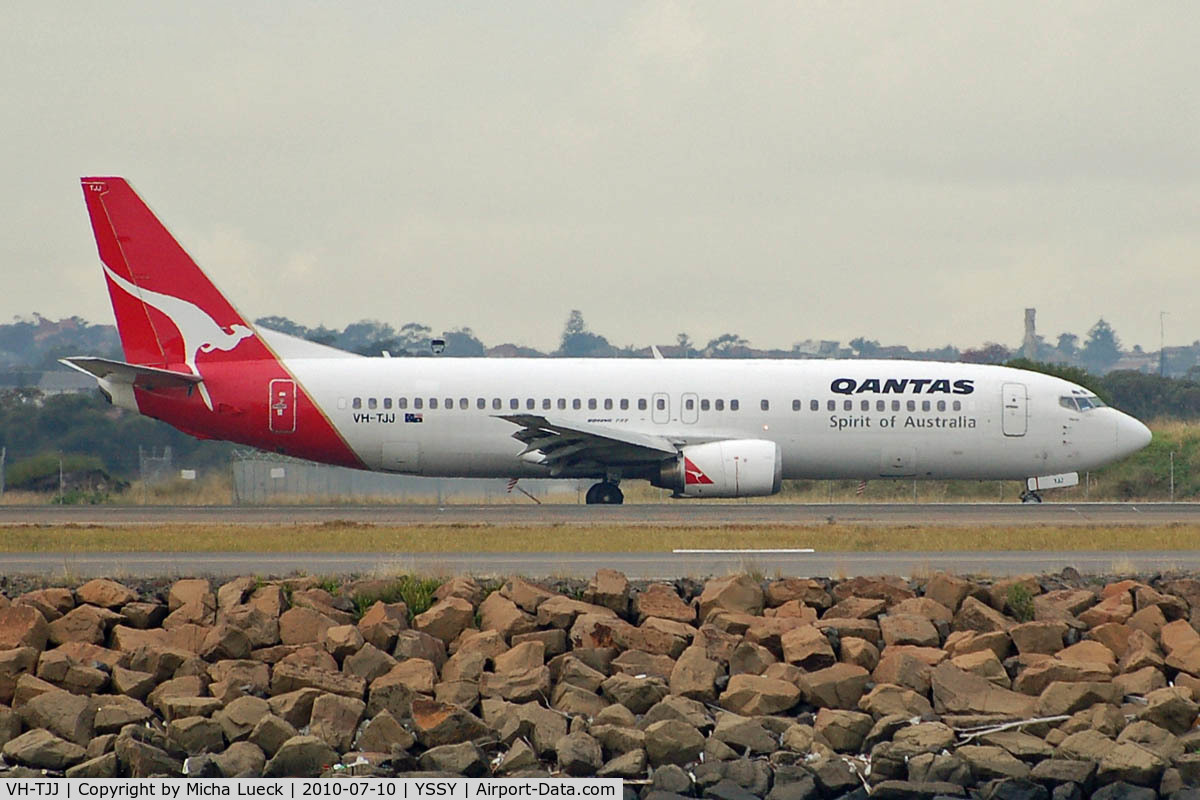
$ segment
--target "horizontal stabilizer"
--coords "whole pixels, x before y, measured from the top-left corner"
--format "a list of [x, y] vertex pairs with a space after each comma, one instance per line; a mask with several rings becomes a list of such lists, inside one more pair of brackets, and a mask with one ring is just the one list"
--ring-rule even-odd
[[147, 366], [134, 364], [96, 357], [71, 357], [58, 360], [63, 364], [102, 380], [133, 385], [147, 390], [172, 387], [190, 388], [203, 381], [200, 376]]

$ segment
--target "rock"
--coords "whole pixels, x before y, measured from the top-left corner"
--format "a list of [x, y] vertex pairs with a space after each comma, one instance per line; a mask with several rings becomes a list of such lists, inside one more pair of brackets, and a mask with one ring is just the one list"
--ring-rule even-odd
[[475, 579], [465, 576], [457, 576], [441, 584], [433, 593], [433, 599], [438, 602], [451, 597], [458, 597], [468, 601], [474, 606], [479, 604], [484, 598], [484, 592]]
[[1014, 626], [1008, 631], [1019, 653], [1036, 653], [1052, 655], [1063, 649], [1063, 638], [1067, 629], [1066, 624], [1060, 621], [1031, 621]]
[[744, 674], [760, 675], [771, 663], [776, 663], [776, 659], [767, 648], [748, 641], [743, 641], [730, 656], [729, 671], [731, 675]]
[[137, 600], [137, 593], [120, 583], [106, 579], [100, 578], [91, 580], [78, 587], [75, 591], [75, 595], [80, 603], [112, 609], [119, 608]]
[[547, 698], [551, 693], [550, 670], [544, 666], [499, 674], [484, 672], [479, 682], [479, 694], [483, 697], [497, 697], [513, 702], [522, 703]]
[[212, 759], [222, 777], [251, 776], [257, 777], [262, 775], [266, 764], [266, 757], [263, 751], [252, 743], [244, 741], [231, 744], [223, 753], [213, 754]]
[[953, 745], [957, 738], [953, 730], [942, 722], [926, 722], [902, 728], [894, 734], [892, 740], [898, 755], [909, 758], [925, 753], [934, 753], [939, 752]]
[[296, 735], [284, 742], [266, 763], [263, 770], [264, 777], [276, 777], [309, 778], [318, 777], [327, 769], [338, 762], [338, 755], [330, 745], [318, 736], [308, 735]]
[[1109, 784], [1120, 781], [1146, 786], [1156, 786], [1168, 764], [1166, 760], [1138, 744], [1128, 742], [1118, 742], [1105, 753], [1097, 766], [1097, 781], [1101, 784]]
[[600, 743], [590, 735], [582, 732], [576, 732], [561, 738], [556, 745], [558, 768], [569, 777], [585, 777], [593, 775], [604, 764]]
[[624, 574], [610, 569], [599, 569], [583, 593], [583, 600], [588, 603], [607, 607], [621, 616], [629, 610], [629, 582]]
[[633, 611], [639, 625], [644, 623], [647, 618], [658, 618], [692, 624], [696, 621], [696, 609], [683, 602], [673, 586], [658, 583], [649, 585], [646, 589], [636, 594], [632, 601]]
[[147, 629], [159, 626], [167, 614], [166, 607], [158, 603], [132, 602], [120, 607], [120, 614], [128, 621], [128, 625], [136, 629]]
[[711, 737], [739, 749], [746, 754], [768, 754], [774, 752], [779, 746], [777, 738], [767, 729], [759, 719], [744, 717], [731, 713], [720, 713], [717, 718], [716, 725], [712, 732]]
[[972, 584], [960, 578], [944, 573], [938, 573], [929, 580], [925, 587], [925, 597], [934, 600], [949, 609], [952, 613], [957, 611], [962, 601], [974, 590]]
[[419, 763], [422, 769], [447, 773], [464, 777], [482, 777], [488, 774], [488, 762], [483, 752], [472, 742], [456, 743], [432, 747], [420, 756]]
[[548, 630], [540, 630], [522, 634], [514, 634], [511, 640], [514, 647], [527, 642], [536, 641], [542, 643], [545, 656], [550, 658], [563, 654], [567, 651], [567, 636], [566, 631], [559, 629], [552, 629]]
[[868, 714], [851, 711], [823, 708], [818, 711], [813, 727], [815, 734], [820, 737], [836, 751], [846, 753], [857, 753], [861, 748], [863, 741], [873, 725], [873, 718]]
[[345, 752], [349, 750], [355, 733], [366, 707], [362, 700], [331, 694], [323, 694], [314, 701], [310, 721], [310, 733], [322, 739], [338, 752]]
[[1090, 707], [1098, 703], [1117, 703], [1120, 698], [1120, 689], [1116, 684], [1101, 682], [1079, 682], [1075, 683], [1052, 682], [1043, 690], [1037, 701], [1036, 713], [1041, 716], [1052, 716], [1064, 714], [1071, 714]]
[[706, 702], [713, 702], [716, 697], [715, 685], [717, 678], [724, 674], [724, 669], [716, 662], [708, 658], [705, 648], [693, 645], [685, 650], [677, 660], [670, 674], [669, 689], [671, 693]]
[[764, 593], [758, 582], [746, 574], [740, 574], [711, 579], [705, 584], [703, 592], [696, 601], [700, 621], [706, 620], [711, 612], [717, 609], [760, 616], [764, 606]]
[[451, 596], [433, 605], [427, 610], [413, 619], [413, 628], [448, 643], [452, 641], [474, 621], [475, 609], [469, 601], [458, 597]]
[[147, 724], [156, 717], [152, 710], [133, 698], [121, 695], [98, 695], [90, 698], [90, 704], [95, 713], [93, 724], [96, 735], [110, 734], [118, 732], [127, 724]]
[[277, 663], [273, 669], [270, 690], [271, 695], [279, 695], [305, 688], [313, 688], [319, 691], [343, 695], [349, 697], [362, 698], [367, 683], [359, 677], [323, 669], [288, 663]]
[[645, 739], [647, 756], [651, 764], [656, 767], [665, 764], [684, 765], [696, 760], [704, 746], [704, 737], [695, 727], [678, 720], [662, 720], [649, 725], [645, 730]]
[[928, 618], [914, 614], [890, 613], [879, 618], [881, 634], [886, 645], [913, 645], [925, 647], [938, 647], [942, 643], [937, 630]]
[[83, 747], [58, 737], [47, 730], [38, 728], [27, 732], [5, 743], [0, 751], [10, 761], [29, 766], [44, 769], [61, 770], [84, 761], [86, 752]]
[[954, 618], [952, 626], [954, 630], [959, 631], [964, 630], [976, 632], [993, 632], [1002, 631], [1006, 632], [1012, 627], [1013, 623], [1009, 618], [973, 597], [966, 597]]
[[493, 592], [479, 605], [480, 625], [481, 630], [499, 632], [506, 640], [516, 634], [528, 633], [537, 629], [536, 619], [530, 614], [523, 611], [510, 599], [498, 592]]
[[421, 744], [427, 747], [432, 747], [469, 741], [488, 734], [489, 730], [482, 720], [462, 708], [418, 697], [412, 701], [412, 720], [414, 733]]
[[995, 779], [1016, 778], [1028, 778], [1031, 768], [1000, 747], [983, 745], [963, 745], [957, 749], [956, 754], [966, 762], [977, 782], [983, 782]]
[[[1016, 719], [1024, 719], [1033, 715], [1036, 699], [1019, 693], [997, 687], [985, 679], [966, 672], [948, 663], [942, 663], [932, 670], [931, 679], [934, 709], [938, 714], [955, 713], [997, 714]], [[973, 598], [963, 602], [965, 607]]]
[[86, 746], [94, 734], [94, 724], [95, 710], [87, 698], [59, 690], [44, 693], [31, 699], [16, 710], [28, 728], [44, 728], [57, 736], [81, 746]]
[[380, 650], [389, 653], [394, 648], [397, 635], [401, 631], [407, 629], [407, 605], [403, 603], [387, 604], [377, 600], [364, 613], [357, 626], [364, 639]]
[[871, 643], [863, 639], [854, 637], [849, 637], [840, 640], [840, 660], [844, 663], [851, 664], [862, 668], [869, 672], [873, 671], [878, 666], [880, 655], [879, 650]]
[[719, 704], [725, 709], [744, 715], [774, 714], [788, 710], [799, 702], [802, 693], [795, 685], [785, 681], [753, 675], [742, 674], [731, 677], [725, 692], [719, 697]]
[[661, 679], [646, 677], [641, 678], [621, 673], [606, 679], [601, 686], [604, 697], [613, 702], [619, 703], [637, 715], [643, 713], [668, 694], [667, 686]]
[[825, 611], [822, 616], [822, 620], [843, 618], [848, 619], [875, 619], [887, 609], [888, 605], [887, 600], [879, 598], [856, 597], [850, 596], [843, 599]]
[[1180, 687], [1169, 687], [1154, 691], [1146, 696], [1147, 705], [1136, 714], [1138, 719], [1148, 721], [1176, 735], [1181, 735], [1194, 727], [1200, 708], [1192, 699], [1191, 690]]
[[532, 641], [516, 645], [507, 651], [494, 657], [493, 662], [495, 673], [507, 673], [538, 668], [544, 665], [545, 655], [545, 648], [543, 643], [539, 641]]
[[909, 689], [891, 684], [878, 684], [859, 700], [858, 708], [877, 719], [891, 715], [902, 715], [908, 718], [924, 716], [932, 713], [932, 706], [924, 696]]
[[300, 728], [307, 726], [310, 718], [312, 705], [321, 692], [310, 687], [297, 690], [268, 698], [268, 704], [272, 713], [282, 718], [295, 727]]
[[31, 647], [19, 647], [0, 650], [0, 703], [11, 704], [18, 679], [23, 675], [34, 672], [39, 659], [39, 651]]
[[405, 729], [401, 725], [390, 712], [384, 710], [371, 719], [362, 728], [353, 744], [357, 749], [370, 752], [390, 752], [393, 747], [408, 751], [415, 743], [415, 737]]
[[42, 614], [30, 605], [15, 605], [0, 609], [0, 650], [9, 650], [17, 648], [28, 647], [38, 651], [45, 649], [48, 637], [48, 625]]
[[244, 696], [235, 699], [213, 714], [213, 719], [221, 728], [223, 734], [228, 742], [234, 742], [248, 737], [260, 719], [271, 713], [269, 704], [261, 698], [249, 696]]
[[782, 649], [783, 660], [810, 672], [830, 667], [837, 661], [827, 637], [813, 625], [805, 625], [786, 632], [780, 637]]
[[117, 778], [119, 774], [119, 761], [115, 752], [108, 752], [87, 760], [69, 768], [65, 771], [64, 776], [68, 778]]
[[319, 644], [326, 631], [337, 624], [334, 620], [310, 608], [298, 607], [293, 607], [282, 613], [278, 620], [280, 641], [285, 645], [300, 644]]
[[1011, 683], [1008, 675], [1002, 664], [991, 650], [985, 649], [979, 651], [969, 652], [952, 658], [951, 662], [954, 666], [967, 672], [983, 678], [1003, 689], [1011, 689]]
[[647, 755], [643, 749], [633, 749], [623, 754], [616, 756], [602, 766], [595, 774], [600, 778], [622, 778], [629, 779], [645, 777], [647, 769]]
[[1025, 694], [1038, 695], [1049, 685], [1054, 682], [1103, 682], [1111, 679], [1111, 673], [1107, 665], [1100, 663], [1084, 663], [1065, 661], [1055, 658], [1047, 658], [1028, 666], [1020, 672], [1013, 682], [1013, 689]]
[[258, 721], [247, 738], [247, 740], [255, 745], [269, 757], [274, 756], [285, 742], [298, 735], [298, 731], [293, 725], [283, 718], [274, 714], [267, 714]]
[[870, 677], [865, 670], [854, 665], [840, 663], [824, 669], [809, 673], [802, 678], [801, 689], [805, 701], [815, 706], [829, 708], [856, 709]]
[[1116, 744], [1113, 740], [1096, 730], [1084, 730], [1067, 736], [1056, 748], [1057, 757], [1098, 763]]
[[225, 741], [220, 725], [210, 719], [199, 716], [193, 716], [173, 720], [167, 724], [167, 739], [180, 750], [190, 755], [220, 752], [225, 749]]
[[713, 726], [714, 722], [704, 704], [685, 698], [671, 695], [664, 698], [650, 709], [637, 724], [644, 729], [655, 722], [667, 719], [677, 719], [685, 722], [702, 731], [706, 731]]

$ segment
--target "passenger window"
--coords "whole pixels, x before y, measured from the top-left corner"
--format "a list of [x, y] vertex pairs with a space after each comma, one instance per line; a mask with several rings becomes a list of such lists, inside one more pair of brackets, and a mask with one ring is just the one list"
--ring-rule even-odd
[[792, 402], [792, 411], [801, 411], [801, 401], [798, 399], [794, 399]]
[[940, 413], [946, 411], [946, 402], [943, 400], [939, 400], [937, 403], [937, 409]]
[[695, 402], [693, 398], [687, 398], [684, 403], [686, 410], [694, 410], [695, 406]]
[[486, 398], [479, 397], [476, 401], [476, 407], [481, 410], [486, 409]]
[[406, 409], [408, 406], [408, 398], [402, 397], [397, 399], [397, 407], [400, 409]]
[[422, 398], [414, 398], [413, 405], [414, 409], [423, 409], [423, 402]]
[[714, 402], [714, 406], [716, 411], [724, 411], [724, 399], [716, 399]]
[[445, 398], [444, 407], [448, 410], [453, 410], [454, 406], [454, 400], [450, 397]]
[[352, 403], [352, 409], [362, 409], [362, 401], [361, 397], [354, 397]]
[[895, 412], [899, 411], [901, 407], [900, 400], [891, 400], [891, 411]]
[[954, 400], [952, 404], [953, 411], [960, 411], [962, 407], [962, 403], [958, 400]]
[[619, 405], [620, 409], [624, 411], [629, 409], [629, 400], [626, 398], [621, 398]]
[[560, 410], [565, 410], [567, 406], [565, 398], [557, 398], [557, 408]]
[[831, 411], [836, 411], [837, 406], [835, 400], [831, 399], [827, 401], [827, 410], [833, 412]]
[[337, 401], [337, 408], [340, 410], [344, 410], [347, 406], [347, 402], [345, 397], [339, 397]]
[[886, 409], [886, 401], [882, 400], [876, 400], [876, 412], [884, 412]]
[[548, 398], [543, 398], [542, 403], [542, 409], [547, 410], [551, 409], [551, 400]]
[[931, 401], [925, 399], [922, 403], [922, 410], [927, 412], [931, 410]]
[[582, 407], [582, 403], [579, 398], [575, 398], [572, 402], [572, 408], [575, 410], [580, 410]]
[[536, 402], [534, 398], [527, 398], [526, 403], [526, 410], [534, 410], [536, 407]]
[[647, 408], [647, 402], [645, 398], [638, 398], [638, 410], [645, 411]]
[[659, 398], [655, 400], [657, 410], [661, 411], [666, 409], [666, 402], [664, 398]]
[[502, 402], [500, 398], [493, 398], [492, 403], [492, 407], [494, 410], [498, 410], [502, 409]]
[[870, 410], [870, 401], [865, 399], [860, 402], [860, 410], [865, 412]]
[[368, 409], [374, 410], [377, 406], [377, 399], [373, 397], [370, 397], [367, 402]]
[[429, 408], [432, 410], [438, 408], [438, 398], [429, 398]]
[[769, 411], [770, 407], [769, 400], [763, 398], [760, 402], [760, 409], [763, 411]]
[[613, 410], [613, 400], [610, 398], [606, 398], [604, 401], [604, 410]]
[[913, 400], [907, 400], [906, 405], [907, 411], [912, 412], [916, 410], [916, 402]]
[[843, 411], [852, 411], [853, 407], [853, 401], [848, 399], [843, 401]]
[[469, 407], [469, 399], [465, 397], [459, 398], [459, 406], [460, 410], [467, 410]]
[[819, 400], [814, 399], [810, 401], [810, 410], [814, 412], [819, 411], [820, 405]]
[[588, 403], [588, 410], [595, 410], [597, 407], [597, 400], [594, 398], [589, 398]]
[[519, 399], [517, 398], [510, 398], [509, 404], [510, 410], [518, 410], [520, 406]]
[[392, 398], [387, 397], [383, 399], [383, 409], [392, 409]]
[[729, 403], [729, 407], [730, 411], [739, 411], [739, 401], [736, 399], [731, 399]]
[[702, 399], [700, 402], [700, 411], [710, 411], [710, 401], [707, 399]]

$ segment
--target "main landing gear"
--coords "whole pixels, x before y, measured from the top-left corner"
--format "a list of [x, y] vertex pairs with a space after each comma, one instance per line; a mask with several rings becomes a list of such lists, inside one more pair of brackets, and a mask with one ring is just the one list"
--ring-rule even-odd
[[1021, 493], [1020, 498], [1022, 503], [1041, 504], [1043, 500], [1039, 492], [1026, 490]]
[[595, 504], [618, 505], [623, 503], [624, 497], [617, 483], [610, 481], [603, 481], [590, 487], [585, 496], [585, 504]]

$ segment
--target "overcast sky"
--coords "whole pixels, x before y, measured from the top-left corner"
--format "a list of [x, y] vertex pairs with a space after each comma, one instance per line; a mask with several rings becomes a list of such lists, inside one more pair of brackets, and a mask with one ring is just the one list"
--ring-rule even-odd
[[1193, 3], [1006, 2], [886, 3], [509, 3], [49, 2], [6, 2], [0, 34], [0, 131], [8, 187], [0, 204], [0, 320], [33, 313], [113, 321], [77, 179], [88, 174], [125, 175], [242, 312], [339, 327], [362, 318], [429, 324], [435, 331], [470, 325], [483, 340], [554, 348], [570, 308], [616, 344], [670, 343], [681, 330], [701, 342], [731, 330], [760, 347], [786, 347], [806, 338], [870, 338], [918, 346], [1020, 343], [1024, 307], [1037, 306], [1039, 333], [1085, 332], [1102, 315], [1125, 342], [1157, 350], [1162, 310], [1169, 345], [1200, 340], [1200, 17]]

